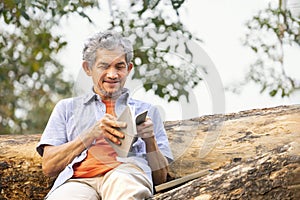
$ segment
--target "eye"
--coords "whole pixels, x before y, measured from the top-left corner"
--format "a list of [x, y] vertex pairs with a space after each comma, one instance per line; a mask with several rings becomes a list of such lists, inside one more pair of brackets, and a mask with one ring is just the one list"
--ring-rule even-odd
[[100, 64], [96, 66], [98, 67], [97, 68], [104, 70], [108, 69], [109, 65], [105, 64]]
[[127, 68], [127, 65], [125, 64], [117, 64], [116, 67], [116, 69], [121, 70], [123, 70]]

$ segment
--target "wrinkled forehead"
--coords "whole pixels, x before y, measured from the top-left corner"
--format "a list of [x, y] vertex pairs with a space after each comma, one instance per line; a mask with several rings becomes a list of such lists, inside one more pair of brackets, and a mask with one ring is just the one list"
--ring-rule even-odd
[[106, 49], [102, 48], [97, 49], [96, 56], [96, 63], [101, 62], [109, 64], [115, 62], [126, 62], [125, 54], [124, 50], [120, 45], [120, 48], [118, 48], [111, 50]]

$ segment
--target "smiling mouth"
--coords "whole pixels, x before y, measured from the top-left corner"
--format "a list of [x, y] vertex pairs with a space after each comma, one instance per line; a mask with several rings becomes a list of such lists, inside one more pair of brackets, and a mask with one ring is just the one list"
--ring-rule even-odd
[[104, 83], [113, 84], [119, 83], [119, 81], [104, 81]]
[[118, 82], [120, 81], [105, 81], [102, 83], [108, 84], [106, 85], [114, 86], [120, 83]]

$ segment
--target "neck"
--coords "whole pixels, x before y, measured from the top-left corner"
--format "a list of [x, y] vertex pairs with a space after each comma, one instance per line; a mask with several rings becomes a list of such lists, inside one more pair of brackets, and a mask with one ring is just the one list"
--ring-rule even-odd
[[120, 97], [122, 93], [121, 90], [113, 93], [110, 93], [105, 91], [94, 89], [95, 93], [96, 93], [100, 96], [102, 100], [109, 101], [115, 101]]

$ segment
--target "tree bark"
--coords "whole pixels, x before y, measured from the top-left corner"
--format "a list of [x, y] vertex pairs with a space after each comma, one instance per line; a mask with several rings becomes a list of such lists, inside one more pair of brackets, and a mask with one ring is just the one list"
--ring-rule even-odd
[[49, 178], [44, 176], [42, 172], [41, 162], [41, 158], [35, 150], [35, 146], [36, 146], [41, 135], [0, 135], [0, 200], [16, 200], [18, 199], [39, 200], [43, 199], [46, 193], [50, 190], [53, 180]]
[[[186, 120], [165, 122], [165, 125], [175, 159], [170, 166], [170, 175], [176, 180], [185, 180], [179, 184], [156, 193], [152, 199], [254, 199], [300, 199], [300, 104], [291, 106], [282, 106], [273, 108], [257, 109], [237, 113], [212, 115]], [[0, 135], [0, 200], [29, 199], [42, 199], [51, 188], [53, 180], [44, 176], [41, 169], [41, 159], [34, 149], [41, 135]], [[193, 180], [187, 182], [191, 176]]]

